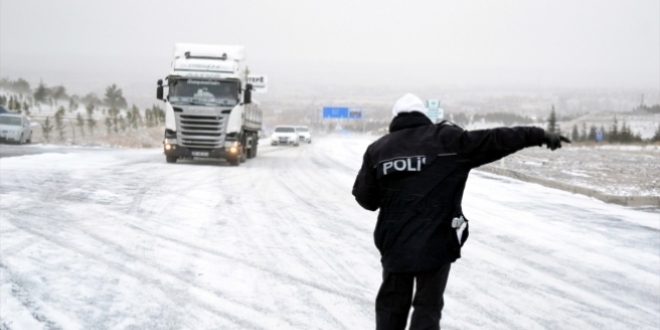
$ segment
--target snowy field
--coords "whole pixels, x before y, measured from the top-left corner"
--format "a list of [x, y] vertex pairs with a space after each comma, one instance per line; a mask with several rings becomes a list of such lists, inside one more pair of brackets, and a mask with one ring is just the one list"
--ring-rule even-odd
[[[368, 138], [329, 137], [298, 148], [261, 145], [259, 157], [237, 167], [209, 162], [166, 164], [160, 150], [81, 149], [75, 152], [42, 154], [0, 159], [0, 329], [370, 329], [374, 327], [374, 300], [380, 283], [381, 269], [372, 234], [377, 214], [360, 209], [350, 193]], [[451, 267], [442, 329], [660, 329], [660, 213], [605, 204], [597, 200], [474, 171], [468, 182], [463, 208], [471, 222], [471, 235], [463, 251], [463, 257]]]
[[528, 148], [488, 166], [508, 169], [525, 174], [592, 189], [608, 195], [621, 196], [660, 196], [660, 145], [656, 145], [577, 144], [567, 145], [554, 152], [550, 152], [545, 148]]

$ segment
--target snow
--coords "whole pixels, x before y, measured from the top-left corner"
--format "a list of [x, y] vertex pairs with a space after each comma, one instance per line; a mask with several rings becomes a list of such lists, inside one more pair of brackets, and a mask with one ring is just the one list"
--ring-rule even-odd
[[636, 151], [640, 151], [653, 152], [657, 153], [660, 152], [660, 145], [628, 145], [622, 144], [624, 145], [612, 144], [603, 144], [605, 145], [595, 147], [596, 149], [607, 150], [613, 150]]
[[[88, 149], [0, 159], [0, 324], [11, 329], [53, 328], [74, 329], [107, 328], [163, 329], [365, 329], [374, 327], [374, 300], [380, 284], [381, 269], [372, 234], [377, 214], [360, 208], [349, 193], [365, 149], [373, 137], [342, 137], [315, 138], [314, 144], [288, 148], [260, 145], [259, 156], [236, 168], [210, 161], [166, 164], [160, 150]], [[660, 325], [660, 212], [625, 208], [581, 196], [474, 171], [469, 180], [463, 208], [470, 223], [470, 237], [463, 250], [463, 258], [452, 265], [442, 324], [447, 329], [657, 329]]]
[[657, 196], [660, 192], [660, 167], [656, 165], [660, 162], [660, 146], [652, 145], [595, 145], [567, 145], [553, 152], [549, 152], [546, 148], [530, 147], [505, 158], [501, 161], [486, 165], [486, 167], [504, 168], [523, 174], [557, 181], [575, 186], [591, 189], [607, 195], [622, 196]]
[[[569, 175], [583, 177], [588, 178], [592, 176], [582, 173], [567, 171], [562, 171], [562, 173], [569, 174]], [[530, 163], [525, 163], [528, 164]]]

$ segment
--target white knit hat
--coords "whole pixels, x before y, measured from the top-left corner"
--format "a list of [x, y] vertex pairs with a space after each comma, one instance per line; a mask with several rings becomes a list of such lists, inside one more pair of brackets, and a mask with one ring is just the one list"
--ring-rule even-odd
[[401, 113], [407, 113], [415, 111], [419, 112], [426, 115], [427, 113], [427, 109], [422, 100], [418, 97], [411, 93], [407, 93], [407, 94], [400, 98], [395, 104], [392, 111], [394, 117]]

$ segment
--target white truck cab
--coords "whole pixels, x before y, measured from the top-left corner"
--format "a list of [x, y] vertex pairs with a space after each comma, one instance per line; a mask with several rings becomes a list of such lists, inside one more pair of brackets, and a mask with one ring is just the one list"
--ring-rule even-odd
[[[257, 102], [252, 99], [251, 85], [247, 83], [248, 75], [245, 50], [242, 46], [192, 44], [178, 43], [174, 46], [173, 59], [170, 72], [166, 79], [166, 85], [159, 79], [156, 98], [165, 102], [166, 125], [164, 141], [164, 151], [167, 162], [172, 163], [182, 158], [223, 158], [233, 165], [238, 165], [247, 159], [256, 157], [257, 153], [258, 133], [262, 125], [262, 113]], [[164, 97], [163, 87], [168, 87], [168, 95]]]

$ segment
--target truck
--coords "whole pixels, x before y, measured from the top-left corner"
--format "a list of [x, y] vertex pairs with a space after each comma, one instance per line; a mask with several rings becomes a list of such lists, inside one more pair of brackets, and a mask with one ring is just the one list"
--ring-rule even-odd
[[[159, 79], [157, 83], [157, 99], [165, 102], [165, 128], [163, 145], [166, 163], [175, 163], [181, 159], [224, 159], [233, 166], [237, 166], [249, 159], [257, 156], [258, 138], [262, 123], [262, 112], [257, 101], [252, 99], [253, 87], [248, 81], [249, 70], [246, 64], [245, 46], [176, 43], [174, 47], [171, 69], [165, 83]], [[168, 95], [164, 97], [164, 88], [168, 88]]]

